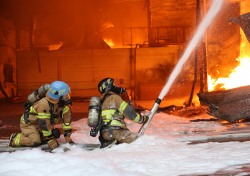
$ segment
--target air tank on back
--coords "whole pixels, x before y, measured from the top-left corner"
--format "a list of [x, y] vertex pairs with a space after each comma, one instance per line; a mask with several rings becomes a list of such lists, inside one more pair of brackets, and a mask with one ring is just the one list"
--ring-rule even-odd
[[95, 96], [91, 97], [89, 106], [88, 115], [88, 126], [94, 128], [98, 127], [99, 123], [100, 123], [100, 119], [101, 105], [101, 101], [99, 97]]
[[42, 98], [46, 96], [46, 94], [50, 87], [50, 84], [43, 84], [42, 86], [33, 92], [29, 95], [28, 94], [28, 98], [27, 98], [29, 103], [32, 104], [33, 104]]

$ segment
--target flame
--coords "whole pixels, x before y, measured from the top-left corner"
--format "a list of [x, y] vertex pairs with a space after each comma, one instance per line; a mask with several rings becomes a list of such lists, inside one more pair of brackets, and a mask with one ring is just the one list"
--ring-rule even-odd
[[114, 47], [115, 45], [112, 39], [104, 39], [104, 40], [110, 47]]
[[209, 74], [208, 77], [208, 90], [211, 91], [215, 90], [216, 87], [222, 89], [230, 89], [243, 86], [250, 85], [250, 58], [247, 56], [244, 57], [236, 59], [239, 63], [239, 65], [234, 69], [232, 71], [229, 76], [230, 77], [224, 78], [218, 78], [217, 80], [212, 78]]

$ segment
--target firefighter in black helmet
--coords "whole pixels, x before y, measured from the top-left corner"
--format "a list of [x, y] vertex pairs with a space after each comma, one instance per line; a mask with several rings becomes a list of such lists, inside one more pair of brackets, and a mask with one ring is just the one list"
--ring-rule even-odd
[[117, 144], [122, 143], [131, 143], [139, 137], [137, 133], [132, 132], [128, 129], [124, 120], [125, 117], [135, 122], [140, 124], [144, 123], [148, 120], [148, 116], [143, 116], [137, 113], [134, 108], [122, 99], [121, 95], [126, 93], [125, 89], [114, 84], [114, 79], [110, 78], [106, 78], [101, 80], [98, 85], [98, 89], [101, 94], [101, 100], [102, 104], [101, 117], [103, 126], [100, 131], [99, 139], [101, 143], [101, 148], [103, 148], [111, 145], [117, 143]]

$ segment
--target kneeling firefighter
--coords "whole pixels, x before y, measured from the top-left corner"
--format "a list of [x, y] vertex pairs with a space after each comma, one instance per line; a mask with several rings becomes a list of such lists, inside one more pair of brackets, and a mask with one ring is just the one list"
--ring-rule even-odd
[[73, 142], [70, 136], [72, 132], [71, 123], [71, 108], [72, 102], [70, 99], [70, 88], [65, 82], [59, 81], [55, 81], [50, 84], [45, 84], [28, 96], [28, 102], [24, 104], [26, 109], [20, 120], [20, 125], [21, 133], [13, 133], [10, 137], [9, 146], [14, 147], [19, 147], [26, 146], [33, 147], [38, 146], [42, 144], [47, 143], [49, 148], [53, 149], [59, 146], [59, 145], [56, 139], [60, 137], [60, 130], [53, 127], [57, 123], [62, 123], [62, 129], [66, 142], [73, 143]]
[[148, 120], [148, 116], [145, 115], [143, 116], [137, 113], [133, 107], [127, 102], [122, 99], [122, 94], [127, 94], [125, 89], [114, 84], [114, 79], [110, 78], [105, 78], [99, 82], [98, 87], [99, 92], [101, 93], [101, 97], [92, 97], [90, 101], [88, 121], [88, 124], [91, 128], [90, 135], [95, 137], [100, 130], [99, 140], [101, 144], [100, 149], [114, 144], [127, 143], [131, 143], [139, 137], [138, 133], [131, 132], [127, 127], [124, 119], [125, 117], [135, 122], [140, 124], [144, 123]]

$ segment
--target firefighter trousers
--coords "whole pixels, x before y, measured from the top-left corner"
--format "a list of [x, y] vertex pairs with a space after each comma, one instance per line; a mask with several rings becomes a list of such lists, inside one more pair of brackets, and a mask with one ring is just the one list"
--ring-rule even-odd
[[139, 137], [138, 133], [131, 132], [129, 129], [125, 129], [121, 128], [122, 129], [114, 130], [106, 130], [101, 132], [102, 137], [106, 140], [109, 141], [113, 139], [116, 139], [118, 143], [130, 143], [134, 141]]
[[17, 146], [26, 146], [28, 147], [37, 146], [41, 144], [41, 139], [39, 131], [35, 125], [31, 124], [27, 124], [21, 123], [20, 125], [21, 133], [20, 133], [16, 136], [20, 138], [18, 139], [14, 139], [16, 147]]

